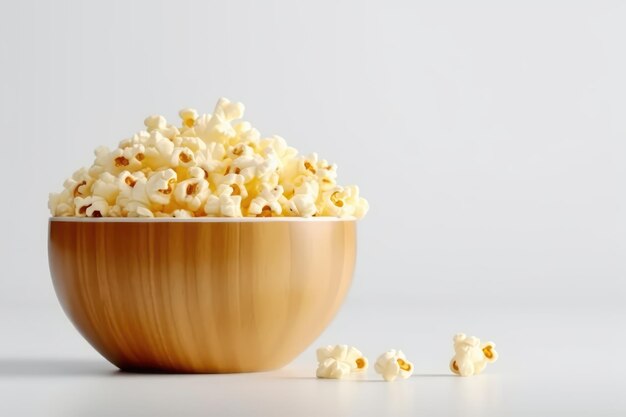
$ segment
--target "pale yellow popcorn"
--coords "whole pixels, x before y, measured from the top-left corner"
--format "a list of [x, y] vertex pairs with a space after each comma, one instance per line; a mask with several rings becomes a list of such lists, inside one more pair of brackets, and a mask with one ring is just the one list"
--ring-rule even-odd
[[120, 191], [116, 200], [116, 206], [120, 207], [121, 215], [133, 217], [153, 217], [146, 215], [144, 209], [152, 213], [152, 204], [148, 196], [146, 187], [147, 183], [147, 179], [143, 173], [139, 172], [132, 174], [128, 172], [122, 172], [118, 177], [118, 184]]
[[209, 183], [202, 177], [200, 178], [192, 177], [178, 183], [174, 191], [174, 196], [177, 203], [192, 212], [198, 211], [206, 202], [210, 194]]
[[303, 217], [310, 217], [318, 214], [318, 209], [316, 202], [319, 192], [319, 185], [312, 178], [300, 177], [299, 181], [296, 181], [300, 184], [293, 190], [294, 194], [287, 202], [287, 209], [291, 215]]
[[186, 108], [179, 111], [179, 115], [182, 120], [182, 123], [183, 127], [188, 128], [193, 128], [195, 122], [198, 117], [198, 113], [195, 109], [191, 108]]
[[133, 202], [129, 205], [128, 209], [129, 217], [151, 218], [155, 216], [153, 212], [148, 208], [144, 206], [137, 204]]
[[164, 205], [169, 204], [172, 196], [173, 190], [177, 180], [177, 175], [175, 171], [171, 169], [167, 169], [162, 171], [158, 171], [152, 174], [148, 179], [146, 185], [146, 191], [149, 199], [152, 203]]
[[107, 172], [103, 172], [98, 179], [94, 182], [92, 192], [93, 196], [101, 197], [110, 205], [114, 205], [120, 190], [117, 180], [117, 177]]
[[297, 156], [298, 152], [295, 148], [288, 146], [285, 140], [281, 137], [277, 135], [273, 135], [273, 136], [266, 138], [260, 140], [258, 145], [260, 149], [264, 149], [271, 148], [276, 154], [278, 158], [282, 163], [281, 167], [285, 165], [289, 161], [290, 161]]
[[169, 124], [163, 129], [159, 129], [158, 131], [165, 137], [175, 142], [181, 137], [181, 134], [179, 130], [176, 126]]
[[131, 138], [125, 139], [119, 142], [118, 147], [122, 149], [138, 144], [145, 145], [150, 137], [150, 133], [146, 131], [140, 131], [132, 136]]
[[260, 217], [265, 217], [280, 216], [282, 212], [282, 207], [280, 201], [281, 197], [283, 197], [283, 187], [279, 185], [272, 187], [266, 184], [262, 184], [262, 189], [258, 196], [251, 200], [248, 210], [248, 215]]
[[243, 103], [233, 103], [222, 97], [217, 104], [212, 115], [203, 115], [196, 119], [194, 130], [197, 136], [207, 141], [216, 141], [222, 143], [226, 143], [231, 138], [236, 137], [237, 133], [233, 127], [231, 122], [242, 117], [244, 109]]
[[[285, 161], [283, 169], [281, 173], [281, 182], [288, 184], [292, 184], [295, 178], [302, 176], [316, 177], [317, 171], [317, 154], [313, 153], [307, 156], [296, 156]], [[286, 192], [290, 191], [289, 187], [286, 187]]]
[[224, 186], [229, 186], [232, 190], [230, 195], [239, 196], [243, 199], [247, 198], [248, 194], [247, 189], [245, 185], [246, 181], [242, 175], [233, 173], [230, 173], [224, 176], [223, 176], [217, 180], [218, 188]]
[[249, 122], [243, 121], [234, 125], [234, 129], [236, 133], [236, 137], [238, 142], [246, 145], [256, 149], [258, 148], [258, 143], [260, 139], [260, 133], [255, 127], [254, 129]]
[[207, 177], [211, 174], [223, 175], [228, 165], [228, 161], [224, 160], [226, 152], [223, 144], [213, 142], [208, 145], [207, 146], [206, 150], [198, 152], [196, 160], [197, 164], [207, 173]]
[[317, 208], [315, 204], [315, 200], [312, 196], [305, 194], [296, 194], [289, 200], [289, 204], [288, 208], [290, 213], [295, 216], [306, 217], [311, 217], [317, 214]]
[[122, 148], [117, 148], [111, 151], [106, 147], [98, 147], [95, 152], [96, 158], [93, 165], [89, 171], [90, 175], [97, 176], [103, 172], [107, 172], [116, 174], [124, 170], [134, 171], [140, 169], [142, 165], [143, 153], [141, 148], [135, 147], [120, 149]]
[[195, 156], [194, 152], [189, 149], [185, 147], [179, 147], [174, 149], [170, 161], [170, 167], [177, 167], [179, 166], [186, 167], [196, 166]]
[[172, 212], [172, 217], [177, 218], [192, 218], [194, 217], [194, 213], [192, 211], [181, 209], [177, 209]]
[[166, 119], [162, 116], [158, 115], [152, 115], [144, 120], [144, 124], [146, 127], [148, 133], [153, 133], [151, 132], [157, 131], [169, 139], [173, 139], [180, 135], [180, 132], [176, 126], [167, 123]]
[[64, 190], [60, 193], [51, 193], [49, 196], [48, 206], [53, 216], [73, 216], [75, 212], [74, 200], [76, 197], [89, 195], [91, 187], [93, 183], [93, 179], [89, 174], [86, 169], [82, 168], [77, 171], [63, 183]]
[[232, 160], [236, 159], [243, 156], [247, 157], [251, 157], [255, 155], [255, 151], [251, 146], [241, 143], [235, 145], [231, 145], [227, 147], [226, 156]]
[[346, 362], [341, 361], [333, 358], [328, 358], [323, 361], [319, 363], [316, 371], [316, 375], [318, 378], [329, 379], [342, 379], [350, 375], [351, 371], [350, 365]]
[[71, 193], [69, 189], [65, 189], [60, 193], [49, 193], [48, 207], [50, 211], [53, 216], [61, 217], [65, 217], [74, 215], [74, 207], [73, 202], [74, 198]]
[[365, 215], [369, 207], [366, 200], [362, 199], [359, 195], [359, 190], [357, 186], [348, 186], [344, 187], [336, 186], [321, 193], [321, 200], [322, 214], [330, 216], [343, 217], [351, 216], [360, 217]]
[[349, 368], [349, 372], [363, 372], [367, 370], [368, 366], [368, 360], [359, 350], [354, 347], [346, 345], [327, 345], [316, 350], [317, 359], [319, 364], [322, 364], [330, 358], [336, 361], [342, 362], [347, 364]]
[[80, 217], [105, 217], [108, 215], [109, 207], [108, 203], [103, 198], [96, 196], [89, 196], [84, 198], [82, 197], [77, 197], [74, 199], [75, 211], [75, 216]]
[[325, 160], [323, 160], [318, 162], [316, 175], [318, 179], [319, 184], [322, 191], [326, 191], [335, 186], [336, 186], [337, 170], [337, 166], [334, 164], [330, 164]]
[[205, 142], [199, 138], [195, 137], [181, 137], [180, 143], [177, 146], [191, 150], [195, 154], [199, 152], [200, 153], [204, 152], [208, 148]]
[[167, 125], [167, 121], [163, 116], [159, 115], [151, 115], [144, 120], [144, 124], [148, 132], [155, 130], [162, 130], [166, 129]]
[[479, 339], [473, 336], [469, 337], [462, 333], [458, 333], [453, 337], [455, 354], [450, 363], [450, 370], [455, 374], [466, 377], [480, 374], [485, 368], [487, 363], [494, 363], [498, 358], [498, 354], [495, 348], [495, 343], [491, 342], [481, 343]]
[[175, 147], [174, 143], [157, 131], [153, 131], [146, 142], [145, 147], [145, 160], [143, 161], [144, 165], [156, 170], [161, 168], [170, 166]]
[[256, 166], [255, 175], [261, 182], [270, 185], [278, 185], [280, 178], [279, 172], [280, 168], [280, 161], [275, 151], [271, 148], [266, 148], [266, 149], [258, 162]]
[[208, 197], [207, 202], [204, 208], [206, 214], [210, 216], [241, 217], [242, 217], [241, 204], [242, 199], [241, 195], [233, 195], [233, 188], [229, 185], [223, 184], [218, 187], [218, 189], [216, 193]]
[[230, 172], [235, 172], [240, 175], [244, 177], [246, 184], [253, 180], [253, 179], [257, 178], [257, 174], [259, 165], [263, 162], [263, 158], [258, 155], [255, 154], [251, 155], [243, 155], [238, 157], [231, 162], [230, 168]]
[[412, 363], [408, 361], [406, 357], [402, 351], [392, 349], [379, 356], [375, 364], [375, 371], [379, 374], [381, 374], [385, 381], [392, 382], [398, 377], [405, 379], [411, 376], [414, 369]]

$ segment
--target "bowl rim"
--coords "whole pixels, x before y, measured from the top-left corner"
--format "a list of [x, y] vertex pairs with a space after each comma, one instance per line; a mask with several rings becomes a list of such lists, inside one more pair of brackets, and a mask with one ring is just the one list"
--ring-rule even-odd
[[66, 217], [49, 217], [49, 222], [101, 223], [258, 223], [281, 222], [340, 222], [355, 221], [359, 220], [352, 216], [346, 217], [323, 216], [306, 218], [302, 217], [206, 217], [184, 218], [161, 217], [153, 218], [117, 217], [103, 217], [99, 218], [68, 216]]

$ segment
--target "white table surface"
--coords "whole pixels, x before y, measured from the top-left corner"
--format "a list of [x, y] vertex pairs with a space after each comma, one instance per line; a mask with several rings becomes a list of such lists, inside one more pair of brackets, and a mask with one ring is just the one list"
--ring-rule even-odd
[[[264, 373], [218, 375], [152, 375], [123, 373], [101, 358], [74, 330], [59, 308], [36, 309], [25, 307], [2, 310], [0, 356], [0, 416], [320, 416], [443, 415], [447, 416], [626, 415], [626, 368], [623, 363], [624, 314], [607, 311], [591, 313], [581, 309], [555, 314], [537, 308], [535, 313], [520, 314], [502, 307], [495, 319], [488, 309], [444, 313], [436, 306], [417, 306], [402, 302], [400, 307], [377, 308], [371, 303], [349, 300], [333, 323], [314, 345], [283, 369]], [[360, 379], [336, 381], [315, 379], [314, 347], [328, 343], [351, 343], [362, 349], [372, 362], [385, 348], [402, 348], [415, 365], [416, 373], [408, 380], [385, 383], [372, 369]], [[452, 351], [450, 338], [455, 331], [464, 330], [470, 333], [474, 328], [478, 336], [489, 337], [497, 343], [500, 359], [478, 377], [464, 378], [451, 375], [447, 368]]]

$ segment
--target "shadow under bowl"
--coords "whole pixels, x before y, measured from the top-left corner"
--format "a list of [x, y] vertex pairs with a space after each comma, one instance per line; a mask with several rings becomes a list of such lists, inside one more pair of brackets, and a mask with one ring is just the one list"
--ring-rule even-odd
[[329, 218], [297, 219], [111, 219], [51, 218], [49, 224], [49, 264], [56, 294], [66, 314], [89, 343], [108, 360], [122, 370], [148, 372], [205, 373], [249, 372], [276, 369], [291, 361], [319, 336], [337, 312], [350, 286], [356, 257], [356, 220]]

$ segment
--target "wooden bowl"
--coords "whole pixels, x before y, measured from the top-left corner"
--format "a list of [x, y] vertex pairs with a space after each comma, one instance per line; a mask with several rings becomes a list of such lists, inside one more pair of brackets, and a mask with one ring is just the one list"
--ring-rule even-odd
[[338, 310], [348, 290], [354, 269], [356, 246], [356, 221], [331, 218], [213, 219], [119, 219], [51, 218], [49, 224], [49, 264], [56, 294], [66, 314], [89, 343], [106, 358], [122, 370], [153, 372], [216, 373], [257, 371], [279, 368], [292, 360], [319, 336]]

